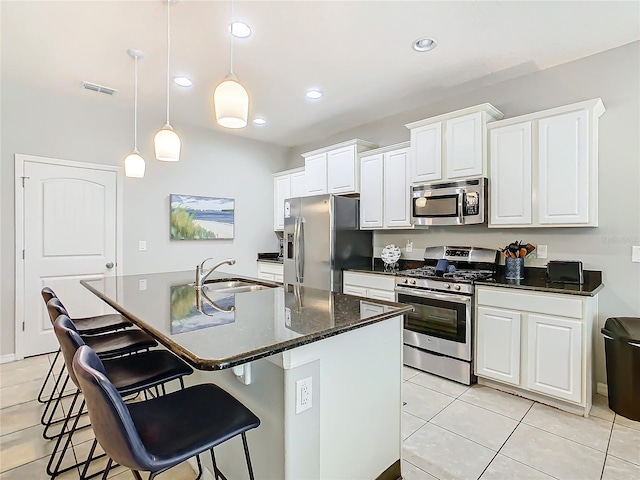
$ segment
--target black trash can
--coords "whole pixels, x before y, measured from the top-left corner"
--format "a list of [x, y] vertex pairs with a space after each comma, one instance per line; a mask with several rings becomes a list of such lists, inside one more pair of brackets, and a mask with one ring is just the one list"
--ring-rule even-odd
[[607, 319], [601, 331], [605, 339], [605, 347], [609, 408], [618, 414], [636, 421], [640, 421], [640, 317], [613, 317]]

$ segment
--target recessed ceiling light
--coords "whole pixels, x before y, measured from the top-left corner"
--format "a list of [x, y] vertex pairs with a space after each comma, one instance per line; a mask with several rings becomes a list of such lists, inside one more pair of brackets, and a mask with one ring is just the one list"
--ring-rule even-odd
[[414, 41], [412, 46], [415, 51], [422, 52], [428, 51], [434, 49], [437, 45], [437, 40], [433, 38], [425, 37]]
[[181, 77], [176, 77], [174, 78], [174, 82], [178, 85], [182, 87], [191, 87], [193, 84], [192, 80], [188, 77], [180, 76]]
[[313, 89], [306, 92], [307, 99], [308, 98], [314, 100], [316, 100], [322, 97], [323, 96], [323, 92], [319, 90], [315, 89]]
[[251, 29], [246, 23], [235, 21], [230, 24], [229, 29], [232, 35], [238, 38], [248, 38], [251, 34]]
[[253, 119], [253, 123], [256, 125], [261, 126], [266, 124], [266, 120], [263, 118], [257, 117]]

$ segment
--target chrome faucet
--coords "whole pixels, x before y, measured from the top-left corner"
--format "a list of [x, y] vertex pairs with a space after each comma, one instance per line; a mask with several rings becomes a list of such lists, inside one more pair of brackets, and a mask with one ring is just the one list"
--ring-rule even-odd
[[209, 258], [205, 260], [200, 264], [196, 268], [196, 275], [195, 288], [200, 290], [203, 286], [205, 281], [211, 274], [215, 270], [220, 266], [224, 264], [233, 265], [237, 262], [233, 259], [226, 259], [221, 261], [217, 263], [204, 274], [204, 266], [206, 262], [214, 258]]

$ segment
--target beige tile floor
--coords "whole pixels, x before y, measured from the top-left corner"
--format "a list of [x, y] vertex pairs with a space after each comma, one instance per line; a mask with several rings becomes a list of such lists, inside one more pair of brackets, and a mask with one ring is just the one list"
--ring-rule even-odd
[[[640, 424], [616, 415], [607, 408], [606, 398], [596, 395], [590, 418], [586, 419], [534, 402], [481, 386], [466, 387], [404, 366], [402, 430], [403, 440], [403, 475], [406, 480], [439, 479], [517, 480], [523, 479], [628, 480], [640, 478]], [[42, 427], [38, 421], [44, 407], [35, 399], [53, 355], [43, 355], [16, 362], [0, 365], [0, 480], [33, 480], [48, 479], [45, 469], [53, 443], [42, 439]], [[78, 458], [83, 458], [91, 444], [92, 432], [88, 429], [78, 432], [72, 449]], [[185, 480], [194, 478], [194, 472], [184, 463], [160, 476], [160, 480]], [[129, 471], [119, 467], [109, 475], [116, 480], [128, 480], [133, 478]], [[57, 478], [66, 480], [78, 477], [77, 471], [73, 470]]]
[[403, 478], [407, 480], [440, 479], [518, 480], [523, 479], [598, 480], [628, 480], [640, 478], [640, 422], [634, 422], [618, 415], [608, 409], [606, 396], [594, 395], [594, 406], [588, 419], [561, 411], [545, 405], [479, 385], [468, 387], [403, 366], [403, 411], [402, 424], [403, 446]]

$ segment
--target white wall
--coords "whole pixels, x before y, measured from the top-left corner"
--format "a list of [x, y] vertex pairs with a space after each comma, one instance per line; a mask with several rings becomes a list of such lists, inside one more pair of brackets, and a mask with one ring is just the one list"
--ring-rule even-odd
[[[277, 238], [273, 231], [273, 186], [272, 173], [284, 169], [287, 149], [195, 127], [173, 124], [183, 142], [182, 160], [177, 163], [157, 162], [153, 154], [153, 134], [165, 123], [162, 108], [157, 112], [141, 112], [139, 119], [139, 150], [148, 163], [145, 179], [124, 179], [124, 274], [194, 269], [196, 264], [208, 257], [222, 258], [233, 257], [238, 262], [225, 270], [256, 276], [256, 254], [260, 251], [277, 251]], [[87, 91], [85, 96], [73, 99], [61, 98], [44, 91], [18, 84], [3, 76], [1, 98], [2, 141], [0, 155], [0, 220], [2, 224], [0, 256], [3, 279], [0, 292], [0, 356], [14, 352], [14, 247], [14, 154], [19, 153], [110, 165], [120, 165], [133, 146], [132, 108], [116, 109], [112, 98]], [[228, 197], [235, 199], [235, 238], [231, 240], [207, 241], [169, 241], [169, 198], [170, 193]], [[138, 240], [146, 240], [148, 251], [138, 252]]]
[[[295, 147], [290, 150], [289, 169], [303, 164], [300, 153], [354, 138], [360, 138], [383, 146], [409, 140], [409, 132], [403, 124], [488, 101], [503, 112], [507, 118], [598, 97], [602, 98], [607, 111], [600, 119], [599, 138], [599, 228], [507, 229], [489, 229], [485, 226], [447, 227], [386, 233], [378, 232], [374, 235], [374, 253], [378, 255], [383, 246], [393, 243], [404, 248], [407, 238], [413, 241], [413, 253], [408, 256], [419, 260], [425, 247], [444, 244], [481, 246], [491, 248], [501, 247], [515, 240], [548, 245], [548, 259], [573, 259], [583, 261], [586, 269], [602, 270], [605, 287], [599, 296], [599, 321], [596, 327], [596, 381], [606, 382], [603, 345], [599, 331], [606, 318], [614, 316], [640, 316], [640, 263], [631, 263], [631, 246], [640, 244], [640, 41], [556, 67], [486, 87], [453, 91], [447, 96], [424, 106], [343, 132], [321, 141]], [[547, 260], [527, 260], [528, 265], [545, 265]]]

